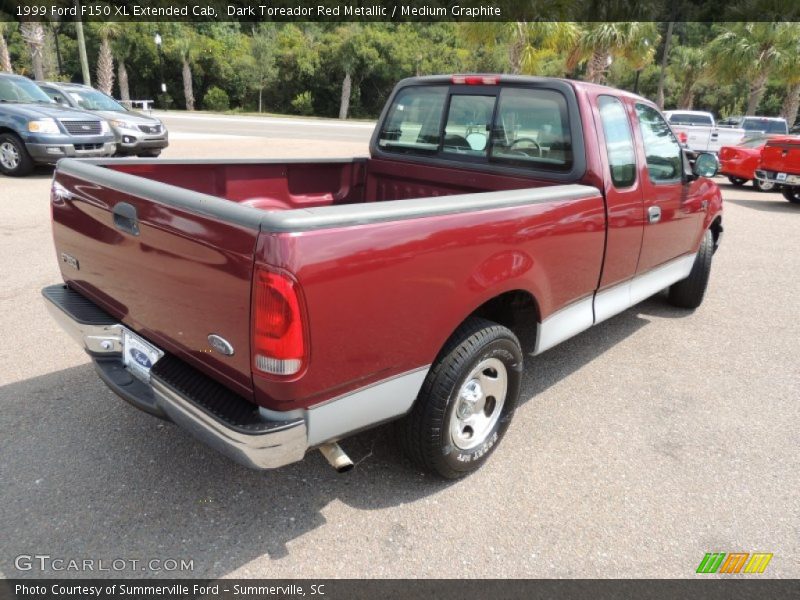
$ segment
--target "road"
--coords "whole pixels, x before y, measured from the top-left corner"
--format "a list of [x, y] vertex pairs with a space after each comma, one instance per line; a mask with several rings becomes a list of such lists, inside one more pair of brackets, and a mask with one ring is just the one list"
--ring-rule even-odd
[[[387, 426], [342, 443], [359, 465], [347, 475], [337, 475], [315, 451], [301, 463], [263, 474], [238, 467], [174, 427], [135, 411], [104, 388], [82, 352], [49, 318], [38, 295], [41, 287], [60, 281], [48, 221], [49, 171], [24, 180], [0, 179], [0, 246], [4, 284], [0, 296], [0, 455], [0, 574], [10, 577], [73, 576], [448, 577], [692, 577], [705, 552], [774, 552], [765, 576], [800, 578], [800, 457], [800, 381], [798, 301], [800, 290], [800, 210], [778, 196], [722, 183], [726, 203], [724, 239], [714, 261], [706, 302], [694, 313], [674, 309], [657, 296], [540, 356], [527, 359], [520, 408], [502, 445], [483, 470], [460, 482], [446, 483], [420, 473], [400, 455]], [[165, 157], [349, 155], [366, 153], [365, 139], [317, 143], [323, 130], [267, 124], [245, 128], [264, 134], [204, 140], [176, 136]], [[63, 559], [125, 560], [123, 571], [86, 573], [15, 569], [15, 556], [40, 554]], [[174, 121], [175, 133], [209, 132], [224, 135], [225, 121]], [[187, 572], [142, 570], [142, 560], [193, 560]]]

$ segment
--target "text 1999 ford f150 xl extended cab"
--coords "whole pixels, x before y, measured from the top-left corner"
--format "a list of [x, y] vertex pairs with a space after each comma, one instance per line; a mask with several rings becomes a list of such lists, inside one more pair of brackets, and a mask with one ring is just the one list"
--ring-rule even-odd
[[519, 394], [523, 359], [520, 337], [538, 354], [667, 287], [672, 304], [692, 309], [701, 303], [721, 231], [721, 193], [710, 179], [718, 167], [714, 155], [700, 153], [691, 164], [653, 103], [628, 93], [580, 82], [526, 77], [469, 75], [412, 78], [397, 85], [372, 136], [370, 157], [345, 160], [221, 161], [62, 160], [53, 178], [52, 201], [54, 241], [64, 283], [42, 290], [52, 313], [90, 354], [101, 378], [120, 396], [140, 409], [174, 421], [211, 446], [252, 468], [272, 468], [301, 460], [308, 449], [318, 448], [342, 471], [351, 464], [335, 442], [357, 431], [398, 418], [401, 443], [415, 463], [441, 476], [455, 478], [478, 468], [496, 447], [510, 423]]

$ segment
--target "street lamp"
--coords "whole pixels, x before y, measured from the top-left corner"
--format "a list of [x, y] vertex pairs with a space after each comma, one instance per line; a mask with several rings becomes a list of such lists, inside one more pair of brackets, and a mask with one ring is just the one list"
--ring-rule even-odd
[[159, 63], [161, 86], [161, 92], [166, 94], [166, 85], [164, 81], [163, 61], [162, 42], [163, 41], [161, 36], [157, 31], [154, 37], [154, 41], [156, 45], [159, 59]]

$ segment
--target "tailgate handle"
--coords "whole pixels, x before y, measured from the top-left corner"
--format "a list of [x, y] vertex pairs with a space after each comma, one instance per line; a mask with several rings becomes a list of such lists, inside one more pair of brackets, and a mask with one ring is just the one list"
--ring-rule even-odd
[[114, 225], [119, 229], [135, 236], [139, 236], [138, 218], [136, 209], [132, 204], [121, 202], [115, 205], [113, 209], [113, 215]]

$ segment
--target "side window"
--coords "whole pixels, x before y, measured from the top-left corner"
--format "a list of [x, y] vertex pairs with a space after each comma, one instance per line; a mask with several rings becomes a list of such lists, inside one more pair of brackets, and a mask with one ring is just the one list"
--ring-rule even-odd
[[452, 95], [444, 135], [442, 151], [446, 153], [455, 153], [473, 156], [485, 157], [487, 152], [489, 131], [494, 111], [495, 96], [459, 95]]
[[653, 183], [675, 182], [681, 179], [682, 175], [683, 161], [680, 147], [671, 130], [658, 111], [646, 105], [636, 104], [636, 110], [642, 135], [648, 171], [650, 179]]
[[378, 140], [378, 145], [385, 150], [401, 152], [437, 152], [440, 140], [441, 121], [448, 90], [444, 86], [434, 87], [413, 86], [402, 90], [395, 99]]
[[634, 147], [630, 125], [622, 102], [616, 98], [609, 96], [600, 96], [597, 100], [605, 139], [612, 183], [618, 188], [626, 188], [634, 184], [636, 180], [636, 165]]
[[41, 89], [53, 100], [57, 102], [62, 103], [63, 99], [61, 95], [54, 89], [49, 87], [42, 87]]

